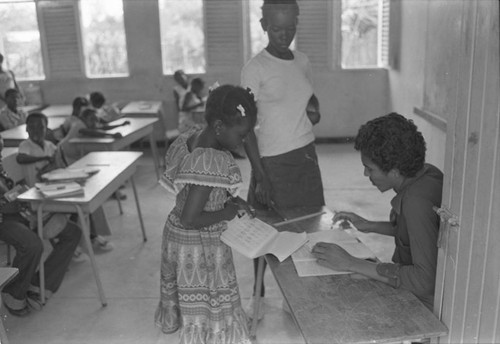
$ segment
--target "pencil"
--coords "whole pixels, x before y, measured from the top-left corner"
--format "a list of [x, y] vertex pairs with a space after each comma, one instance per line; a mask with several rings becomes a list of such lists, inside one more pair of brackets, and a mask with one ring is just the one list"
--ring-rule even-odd
[[288, 220], [273, 224], [273, 226], [279, 226], [291, 223], [296, 222], [310, 218], [322, 215], [326, 213], [326, 211], [321, 211], [319, 212], [313, 213], [298, 217]]

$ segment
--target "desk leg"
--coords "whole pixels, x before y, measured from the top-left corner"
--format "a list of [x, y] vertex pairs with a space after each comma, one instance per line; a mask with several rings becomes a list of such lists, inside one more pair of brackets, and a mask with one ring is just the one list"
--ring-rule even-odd
[[151, 133], [149, 139], [153, 157], [156, 175], [158, 180], [160, 178], [159, 171], [160, 167], [159, 166], [159, 161], [158, 150], [156, 141], [153, 136], [153, 133]]
[[255, 340], [256, 335], [258, 320], [258, 316], [260, 309], [261, 291], [262, 283], [264, 276], [263, 277], [264, 271], [264, 256], [260, 256], [258, 259], [258, 264], [255, 295], [255, 299], [254, 312], [250, 332], [250, 338]]
[[0, 319], [0, 343], [3, 344], [9, 344], [9, 343], [8, 339], [7, 334], [3, 325], [3, 319]]
[[[42, 258], [40, 259], [39, 270], [40, 292], [40, 297], [42, 304], [45, 304], [45, 285], [44, 262], [43, 255], [42, 253]], [[39, 238], [43, 241], [43, 203], [41, 203], [38, 208], [37, 211], [37, 229]]]
[[99, 274], [96, 262], [90, 237], [89, 221], [88, 216], [85, 215], [79, 205], [75, 205], [78, 215], [81, 228], [83, 232], [84, 241], [87, 247], [91, 263], [99, 294], [101, 302], [103, 307], [107, 306], [107, 303], [102, 285]]
[[142, 213], [140, 207], [138, 196], [134, 180], [133, 175], [130, 179], [134, 195], [136, 205], [139, 217], [141, 228], [143, 236], [143, 241], [146, 242], [147, 240], [145, 229], [143, 221]]

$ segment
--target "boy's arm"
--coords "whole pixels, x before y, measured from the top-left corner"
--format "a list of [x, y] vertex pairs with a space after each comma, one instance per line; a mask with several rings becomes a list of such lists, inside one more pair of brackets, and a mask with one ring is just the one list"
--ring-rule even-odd
[[79, 134], [86, 136], [93, 137], [105, 137], [120, 138], [122, 137], [121, 133], [112, 133], [114, 134], [107, 133], [101, 130], [95, 129], [83, 128], [79, 130]]
[[42, 157], [37, 156], [33, 156], [28, 154], [22, 153], [18, 153], [16, 157], [16, 159], [17, 163], [22, 164], [30, 164], [35, 163], [41, 161], [48, 161], [49, 163], [53, 162], [54, 158], [55, 157], [49, 156], [40, 156]]
[[99, 127], [100, 130], [109, 130], [117, 128], [123, 126], [130, 125], [130, 121], [127, 120], [123, 122], [123, 123], [115, 125], [108, 125], [106, 124]]

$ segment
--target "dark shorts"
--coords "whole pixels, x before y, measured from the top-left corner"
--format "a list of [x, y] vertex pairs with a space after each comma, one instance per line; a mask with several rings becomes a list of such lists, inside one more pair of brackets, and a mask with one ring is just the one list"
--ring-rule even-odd
[[[264, 169], [270, 179], [274, 191], [272, 197], [273, 200], [279, 208], [290, 208], [304, 206], [322, 206], [325, 204], [323, 192], [323, 188], [317, 155], [315, 149], [314, 142], [301, 148], [276, 156], [261, 158]], [[265, 207], [258, 202], [255, 196], [255, 190], [256, 184], [253, 172], [252, 173], [247, 200], [253, 206], [257, 208]]]

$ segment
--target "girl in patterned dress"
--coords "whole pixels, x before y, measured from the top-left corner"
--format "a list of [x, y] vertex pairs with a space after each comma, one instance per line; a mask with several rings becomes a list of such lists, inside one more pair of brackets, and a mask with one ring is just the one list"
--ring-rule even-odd
[[250, 343], [247, 325], [247, 317], [242, 308], [231, 249], [220, 240], [220, 235], [227, 227], [227, 222], [235, 217], [241, 209], [248, 210], [248, 205], [240, 198], [235, 198], [242, 183], [240, 170], [229, 151], [240, 146], [255, 124], [257, 110], [252, 93], [237, 86], [225, 85], [217, 88], [210, 93], [207, 101], [205, 118], [208, 125], [202, 129], [193, 128], [182, 134], [170, 147], [166, 155], [166, 169], [160, 182], [167, 190], [176, 193], [176, 204], [168, 216], [163, 232], [160, 301], [155, 314], [155, 322], [165, 334], [180, 330], [180, 343], [201, 343], [205, 344], [230, 343]]

